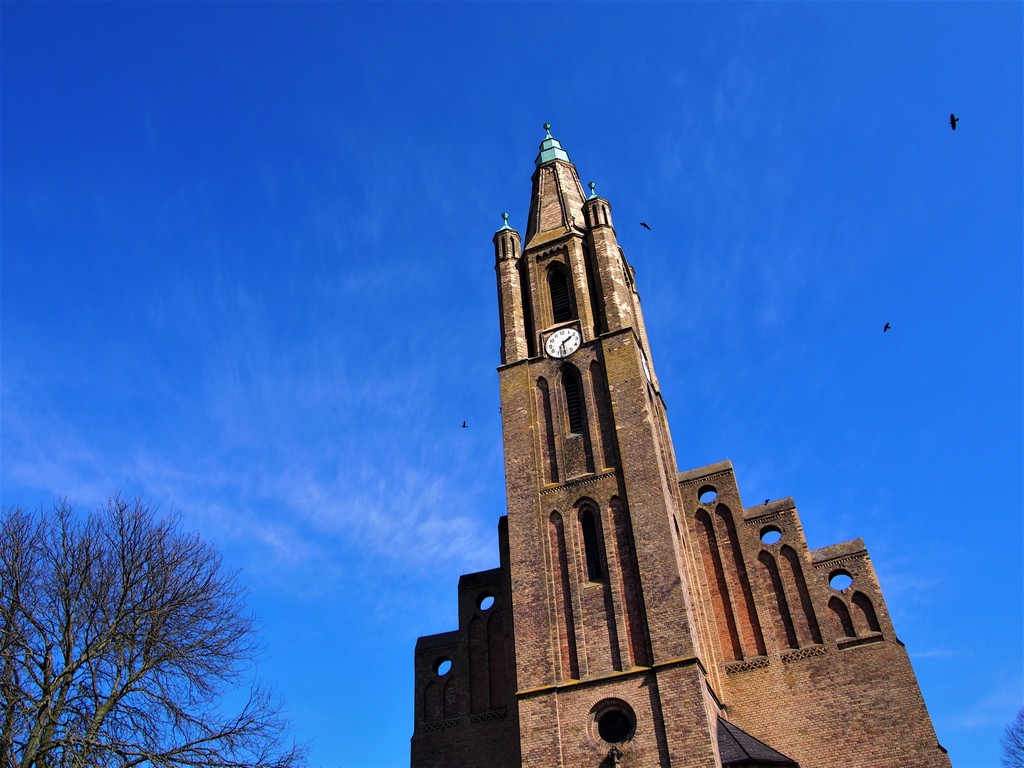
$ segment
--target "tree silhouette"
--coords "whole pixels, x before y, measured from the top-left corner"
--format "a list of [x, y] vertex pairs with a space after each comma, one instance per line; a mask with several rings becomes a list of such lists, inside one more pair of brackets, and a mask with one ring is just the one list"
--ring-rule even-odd
[[[45, 513], [5, 507], [0, 515], [0, 765], [24, 768], [76, 768], [80, 766], [241, 767], [289, 768], [304, 763], [303, 749], [287, 741], [287, 725], [270, 690], [247, 680], [256, 647], [253, 620], [246, 610], [236, 574], [225, 571], [217, 551], [194, 534], [179, 532], [177, 515], [159, 517], [145, 502], [114, 497], [102, 509], [80, 516], [64, 501]], [[241, 689], [238, 708], [229, 712], [221, 698]]]
[[1013, 721], [1007, 725], [1002, 742], [1004, 753], [1002, 760], [1003, 764], [1007, 768], [1024, 768], [1024, 708], [1020, 708]]

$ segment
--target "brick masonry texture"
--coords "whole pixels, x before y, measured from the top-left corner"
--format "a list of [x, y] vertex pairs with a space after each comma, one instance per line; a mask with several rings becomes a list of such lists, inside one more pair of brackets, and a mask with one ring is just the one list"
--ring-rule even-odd
[[[608, 200], [585, 197], [574, 164], [556, 155], [535, 171], [526, 238], [506, 226], [494, 235], [502, 355], [499, 369], [508, 514], [498, 521], [499, 568], [463, 576], [458, 583], [458, 629], [420, 638], [415, 649], [415, 722], [410, 754], [413, 768], [472, 766], [481, 768], [614, 766], [712, 768], [722, 765], [716, 735], [722, 718], [806, 768], [948, 767], [950, 763], [936, 737], [905, 649], [898, 640], [866, 548], [860, 539], [810, 551], [792, 498], [744, 508], [729, 461], [679, 473], [631, 267], [617, 243]], [[565, 327], [580, 334], [580, 348], [564, 359], [545, 353], [546, 336]]]

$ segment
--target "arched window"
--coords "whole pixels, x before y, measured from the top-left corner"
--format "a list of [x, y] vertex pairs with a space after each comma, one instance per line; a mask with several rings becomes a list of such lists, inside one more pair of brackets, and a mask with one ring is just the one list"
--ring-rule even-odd
[[566, 271], [559, 267], [553, 267], [549, 270], [548, 279], [553, 315], [553, 322], [558, 323], [573, 319], [574, 314]]
[[566, 369], [563, 373], [562, 379], [570, 431], [573, 434], [584, 434], [584, 422], [582, 396], [579, 376], [573, 371]]
[[837, 627], [837, 632], [842, 632], [841, 637], [855, 637], [857, 636], [849, 611], [844, 603], [836, 597], [832, 596], [829, 601], [828, 606], [834, 614]]
[[880, 632], [881, 628], [871, 602], [867, 596], [858, 591], [854, 593], [852, 600], [853, 604], [857, 607], [862, 615], [868, 631], [871, 632]]
[[602, 577], [602, 570], [600, 560], [598, 534], [593, 511], [585, 508], [580, 515], [580, 521], [583, 539], [587, 568], [588, 580], [592, 582], [600, 581]]

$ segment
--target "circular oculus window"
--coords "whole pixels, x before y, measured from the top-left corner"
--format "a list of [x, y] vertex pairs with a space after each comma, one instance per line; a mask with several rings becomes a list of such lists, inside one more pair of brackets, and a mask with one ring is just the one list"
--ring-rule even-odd
[[838, 591], [843, 591], [851, 587], [853, 582], [852, 576], [847, 572], [843, 570], [836, 570], [831, 573], [829, 577], [829, 584], [832, 589]]
[[621, 744], [632, 739], [636, 729], [636, 718], [632, 709], [626, 702], [619, 699], [607, 699], [597, 704], [591, 711], [593, 718], [592, 722], [600, 739], [609, 744]]
[[717, 498], [717, 489], [711, 485], [704, 485], [699, 489], [697, 494], [699, 502], [703, 504], [709, 504]]
[[604, 741], [615, 744], [629, 740], [633, 734], [634, 726], [631, 719], [624, 711], [617, 709], [611, 709], [598, 718], [598, 733]]

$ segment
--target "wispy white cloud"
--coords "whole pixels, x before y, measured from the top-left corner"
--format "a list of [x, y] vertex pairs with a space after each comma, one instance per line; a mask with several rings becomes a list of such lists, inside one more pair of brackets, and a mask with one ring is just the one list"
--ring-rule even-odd
[[943, 720], [943, 725], [956, 729], [971, 730], [1002, 727], [1011, 721], [1016, 712], [1022, 705], [1022, 698], [1018, 681], [1005, 680], [994, 685], [985, 692], [973, 695], [966, 693], [962, 696], [963, 708], [946, 716]]
[[960, 649], [948, 648], [932, 648], [923, 650], [909, 651], [909, 656], [913, 659], [950, 659], [962, 657], [964, 655], [964, 651]]

